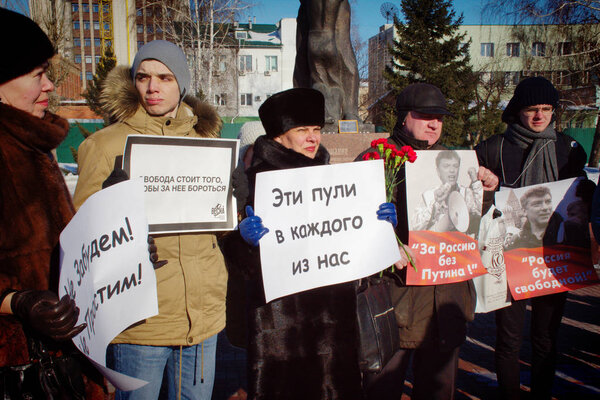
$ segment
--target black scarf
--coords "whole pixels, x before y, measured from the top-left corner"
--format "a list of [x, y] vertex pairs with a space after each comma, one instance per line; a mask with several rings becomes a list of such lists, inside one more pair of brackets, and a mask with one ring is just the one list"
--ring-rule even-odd
[[517, 123], [508, 124], [504, 137], [522, 149], [529, 149], [521, 174], [517, 179], [520, 180], [520, 186], [527, 186], [547, 182], [552, 182], [558, 180], [559, 175], [555, 145], [557, 138], [556, 131], [550, 125], [542, 132], [534, 132]]

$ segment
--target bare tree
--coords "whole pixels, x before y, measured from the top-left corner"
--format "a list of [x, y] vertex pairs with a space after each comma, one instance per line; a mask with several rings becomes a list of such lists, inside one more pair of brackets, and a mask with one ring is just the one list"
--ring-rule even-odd
[[182, 48], [188, 57], [192, 74], [192, 94], [200, 94], [206, 98], [213, 99], [213, 81], [215, 68], [220, 55], [227, 49], [231, 49], [237, 43], [233, 37], [232, 30], [233, 23], [253, 4], [247, 0], [172, 0], [168, 1], [146, 1], [144, 7], [159, 10], [161, 28], [165, 34], [165, 38], [175, 43]]
[[[561, 106], [557, 113], [557, 126], [564, 125], [566, 121], [581, 119], [583, 111], [573, 110], [574, 106], [585, 109], [596, 109], [596, 128], [589, 161], [589, 165], [598, 166], [600, 159], [600, 130], [599, 99], [594, 99], [598, 81], [592, 83], [592, 77], [600, 76], [600, 0], [489, 0], [483, 12], [490, 17], [502, 18], [504, 22], [511, 22], [515, 24], [534, 23], [538, 25], [537, 30], [531, 27], [514, 25], [513, 37], [525, 44], [524, 75], [543, 75], [551, 80], [561, 91]], [[533, 49], [534, 43], [548, 43], [543, 49]]]
[[[41, 28], [48, 36], [58, 54], [53, 58], [47, 73], [49, 79], [58, 87], [75, 68], [73, 64], [65, 56], [70, 49], [68, 44], [70, 24], [68, 23], [66, 2], [63, 0], [39, 0], [35, 1], [30, 1], [30, 8], [31, 17]], [[50, 103], [49, 107], [51, 111], [55, 111], [59, 104], [59, 96], [55, 91], [50, 94]]]

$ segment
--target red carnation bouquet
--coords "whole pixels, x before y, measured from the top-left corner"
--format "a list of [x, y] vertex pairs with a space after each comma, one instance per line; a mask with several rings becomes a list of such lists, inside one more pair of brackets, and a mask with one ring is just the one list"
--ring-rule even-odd
[[[397, 179], [397, 174], [406, 161], [413, 163], [417, 159], [417, 155], [411, 146], [403, 146], [399, 151], [394, 144], [389, 144], [386, 138], [382, 138], [371, 141], [371, 147], [374, 151], [369, 152], [362, 156], [363, 160], [372, 160], [383, 159], [384, 163], [384, 171], [386, 190], [386, 201], [391, 203], [394, 199], [395, 188], [402, 181]], [[404, 251], [412, 267], [417, 270], [413, 260], [403, 243], [396, 234], [397, 241]], [[394, 266], [392, 266], [392, 272], [394, 272]]]

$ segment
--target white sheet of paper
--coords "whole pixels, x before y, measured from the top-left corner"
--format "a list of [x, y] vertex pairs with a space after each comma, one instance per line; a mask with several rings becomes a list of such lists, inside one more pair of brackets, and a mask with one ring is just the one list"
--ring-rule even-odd
[[388, 267], [401, 258], [392, 225], [385, 221], [378, 220], [376, 213], [381, 203], [385, 202], [385, 184], [382, 160], [367, 161], [257, 173], [255, 195], [255, 213], [262, 218], [264, 226], [270, 230], [260, 241], [260, 254], [266, 301], [309, 289], [353, 280], [368, 276]]
[[145, 197], [150, 233], [190, 232], [222, 230], [232, 230], [237, 224], [237, 208], [235, 199], [232, 195], [230, 180], [237, 158], [237, 140], [227, 139], [212, 139], [177, 137], [168, 137], [149, 135], [130, 135], [126, 145], [124, 155], [124, 166], [130, 177], [143, 177]]
[[[59, 285], [59, 296], [69, 294], [75, 301], [80, 310], [78, 324], [87, 323], [87, 328], [73, 339], [74, 345], [105, 371], [106, 347], [122, 331], [134, 323], [158, 314], [156, 278], [152, 264], [149, 260], [147, 239], [148, 233], [143, 194], [143, 183], [141, 179], [133, 179], [110, 187], [94, 194], [86, 201], [60, 235], [61, 253], [61, 269]], [[133, 390], [147, 383], [113, 371], [105, 375], [115, 386], [123, 390]]]
[[475, 313], [485, 313], [509, 306], [511, 302], [507, 281], [506, 268], [504, 261], [503, 247], [503, 243], [506, 233], [502, 226], [500, 218], [493, 219], [493, 213], [496, 208], [492, 205], [489, 211], [482, 217], [479, 234], [479, 249], [481, 253], [482, 262], [487, 272], [486, 274], [473, 278], [473, 283], [476, 291], [477, 299]]

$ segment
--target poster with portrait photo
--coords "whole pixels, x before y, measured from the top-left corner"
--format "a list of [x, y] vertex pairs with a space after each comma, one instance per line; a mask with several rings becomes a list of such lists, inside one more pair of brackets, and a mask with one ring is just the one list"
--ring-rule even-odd
[[475, 152], [471, 150], [430, 150], [417, 152], [417, 161], [405, 164], [406, 170], [407, 205], [409, 221], [409, 244], [418, 259], [418, 265], [416, 270], [409, 268], [407, 272], [407, 285], [432, 285], [464, 281], [485, 273], [477, 245], [477, 238], [481, 217], [483, 194], [482, 182], [477, 179], [478, 163]]
[[598, 283], [598, 277], [592, 265], [588, 224], [589, 218], [588, 212], [590, 205], [581, 193], [589, 182], [583, 178], [565, 180], [513, 189], [504, 189], [496, 194], [496, 206], [502, 213], [501, 221], [503, 225], [504, 237], [504, 255], [509, 286], [512, 295], [516, 300], [571, 290]]

